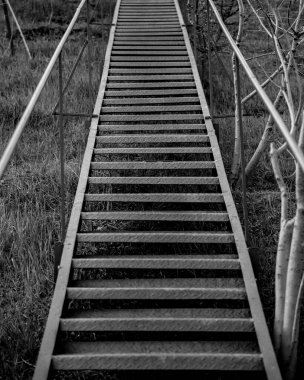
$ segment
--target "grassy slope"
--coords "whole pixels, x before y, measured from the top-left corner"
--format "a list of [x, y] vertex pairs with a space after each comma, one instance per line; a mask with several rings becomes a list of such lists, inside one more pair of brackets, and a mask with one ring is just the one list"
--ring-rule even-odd
[[[31, 377], [53, 289], [53, 245], [59, 238], [59, 203], [60, 185], [58, 131], [55, 117], [49, 116], [57, 100], [58, 83], [56, 70], [49, 80], [46, 88], [28, 124], [5, 176], [0, 185], [0, 316], [0, 379], [27, 379]], [[0, 134], [0, 153], [4, 147], [57, 45], [68, 20], [72, 17], [78, 2], [55, 2], [53, 23], [50, 27], [46, 23], [49, 13], [46, 2], [38, 0], [26, 2], [12, 2], [26, 32], [33, 61], [28, 60], [20, 39], [16, 37], [17, 54], [13, 57], [9, 57], [3, 48], [0, 55]], [[69, 213], [78, 181], [82, 155], [85, 147], [89, 124], [83, 119], [71, 119], [65, 124], [66, 159], [67, 213]], [[86, 55], [85, 55], [75, 75], [71, 89], [66, 98], [66, 107], [69, 111], [86, 112], [90, 109]], [[64, 51], [65, 76], [73, 63], [85, 38], [83, 24], [77, 26], [79, 32], [72, 35]], [[96, 91], [98, 84], [99, 62], [103, 52], [101, 40], [99, 38], [94, 45], [94, 83]], [[4, 48], [7, 44], [3, 36], [4, 30], [0, 30]], [[0, 25], [4, 27], [2, 11]]]

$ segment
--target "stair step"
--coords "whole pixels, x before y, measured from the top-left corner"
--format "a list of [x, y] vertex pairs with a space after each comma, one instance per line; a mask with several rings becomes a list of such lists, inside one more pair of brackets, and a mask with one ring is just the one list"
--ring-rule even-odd
[[167, 56], [173, 55], [176, 59], [177, 56], [183, 56], [188, 57], [186, 48], [180, 51], [178, 49], [162, 51], [161, 49], [154, 51], [142, 50], [142, 51], [138, 49], [133, 51], [125, 50], [126, 51], [114, 50], [112, 52], [112, 57], [119, 56], [125, 56], [123, 55], [130, 56], [138, 56], [140, 57], [145, 56], [149, 56], [149, 57], [154, 55], [157, 56], [162, 56], [164, 53], [166, 57]]
[[112, 97], [128, 97], [157, 96], [164, 96], [179, 95], [183, 96], [192, 95], [197, 95], [197, 90], [195, 89], [188, 89], [184, 88], [186, 89], [178, 89], [172, 90], [168, 89], [154, 90], [153, 89], [149, 90], [122, 90], [118, 91], [112, 90], [106, 90], [105, 94], [107, 98]]
[[162, 300], [232, 300], [237, 300], [246, 301], [246, 292], [244, 288], [183, 288], [179, 287], [175, 288], [125, 288], [109, 288], [105, 287], [95, 288], [96, 287], [85, 288], [77, 287], [73, 288], [67, 287], [67, 299], [99, 299], [128, 300], [132, 299], [149, 300], [153, 299]]
[[[145, 37], [143, 36], [152, 37], [157, 37], [162, 36], [160, 37], [169, 36], [175, 36], [182, 37], [183, 35], [181, 30], [177, 31], [169, 31], [171, 32], [163, 31], [153, 31], [149, 30], [140, 32], [141, 31], [125, 31], [117, 30], [116, 32], [116, 36], [118, 37], [122, 36], [123, 37], [138, 37], [136, 36]], [[110, 58], [113, 59], [113, 57]]]
[[[238, 309], [228, 308], [150, 308], [142, 309], [137, 308], [133, 309], [108, 309], [72, 310], [68, 310], [64, 318], [127, 318], [134, 313], [136, 317], [141, 318], [193, 318], [197, 319], [204, 318], [239, 319], [250, 319], [250, 310], [247, 308]], [[249, 344], [253, 346], [253, 342]]]
[[124, 106], [118, 107], [120, 106], [110, 107], [102, 107], [101, 112], [104, 113], [150, 113], [155, 112], [159, 113], [164, 112], [176, 112], [197, 111], [201, 111], [201, 106], [199, 105], [185, 105], [181, 104], [183, 105], [153, 106], [148, 105], [140, 106]]
[[193, 244], [197, 243], [204, 244], [228, 244], [234, 242], [234, 237], [232, 233], [218, 232], [148, 232], [138, 232], [126, 232], [82, 233], [77, 233], [77, 242], [113, 242], [136, 243], [167, 243], [171, 244], [180, 243], [188, 243]]
[[116, 35], [115, 40], [115, 42], [123, 42], [127, 43], [132, 42], [138, 42], [142, 43], [146, 42], [151, 43], [163, 42], [168, 43], [172, 42], [174, 43], [177, 41], [183, 43], [184, 43], [183, 37], [181, 36], [165, 36], [143, 37], [139, 36], [127, 37], [121, 37], [123, 36], [117, 37]]
[[[202, 131], [206, 132], [206, 128], [205, 124], [149, 124], [145, 124], [141, 123], [142, 124], [120, 124], [112, 125], [114, 124], [109, 125], [105, 124], [97, 126], [100, 132], [107, 131], [113, 131], [117, 130], [126, 131], [160, 131], [164, 132], [168, 130], [172, 131], [195, 130]], [[122, 100], [120, 99], [112, 99], [113, 102]], [[134, 100], [140, 100], [135, 98]]]
[[[163, 56], [165, 55], [159, 56], [152, 56], [154, 57], [148, 56], [150, 57], [144, 56], [131, 56], [133, 55], [125, 56], [121, 56], [115, 55], [117, 56], [111, 56], [111, 65], [113, 61], [114, 62], [118, 62], [120, 61], [127, 62], [144, 62], [148, 61], [151, 65], [152, 62], [161, 62], [162, 64], [167, 61], [175, 62], [176, 61], [179, 63], [183, 61], [189, 62], [189, 57], [185, 55], [183, 56], [173, 56], [175, 55], [169, 56]], [[132, 34], [128, 33], [128, 35], [138, 36], [136, 35], [138, 34]]]
[[130, 194], [126, 193], [111, 193], [107, 194], [85, 194], [84, 201], [94, 202], [92, 201], [103, 202], [152, 202], [169, 203], [167, 202], [176, 203], [214, 203], [223, 202], [223, 195], [219, 194], [205, 193], [207, 194], [199, 193], [134, 193]]
[[[142, 46], [166, 46], [170, 47], [175, 46], [185, 46], [185, 43], [181, 40], [169, 41], [163, 40], [165, 41], [157, 40], [159, 41], [154, 41], [126, 40], [115, 40], [114, 45], [115, 46]], [[189, 67], [189, 72], [191, 72], [192, 73], [191, 69]], [[111, 74], [111, 69], [110, 72]]]
[[253, 323], [251, 319], [205, 318], [176, 318], [175, 316], [170, 318], [138, 317], [135, 310], [129, 317], [121, 318], [93, 318], [61, 319], [60, 324], [61, 331], [146, 331], [184, 331], [211, 332], [254, 332]]
[[137, 185], [141, 184], [158, 185], [165, 185], [163, 184], [172, 185], [182, 185], [180, 184], [189, 185], [215, 185], [219, 184], [219, 179], [216, 177], [88, 177], [88, 183], [93, 184], [128, 184]]
[[185, 211], [181, 212], [175, 211], [167, 212], [163, 211], [159, 212], [155, 211], [149, 212], [133, 212], [129, 211], [127, 212], [82, 212], [81, 217], [85, 220], [91, 220], [95, 219], [106, 220], [129, 220], [164, 221], [197, 221], [220, 222], [225, 222], [229, 221], [228, 213], [222, 212], [199, 212]]
[[188, 153], [193, 154], [211, 154], [212, 152], [211, 148], [198, 147], [192, 148], [193, 147], [187, 148], [178, 148], [180, 147], [174, 148], [135, 148], [100, 148], [94, 149], [94, 154], [98, 155], [109, 154], [184, 154]]
[[195, 82], [193, 81], [190, 81], [186, 82], [167, 82], [161, 83], [145, 82], [139, 83], [141, 82], [121, 83], [107, 83], [107, 89], [117, 88], [121, 89], [128, 88], [142, 88], [146, 89], [151, 88], [151, 89], [168, 88], [173, 88], [175, 87], [180, 88], [184, 88], [195, 87]]
[[148, 68], [153, 69], [155, 68], [160, 69], [164, 69], [168, 68], [171, 70], [173, 69], [184, 68], [188, 69], [190, 67], [190, 63], [186, 61], [178, 62], [167, 62], [169, 61], [159, 62], [136, 61], [126, 62], [121, 62], [113, 61], [115, 62], [111, 62], [110, 68], [116, 68], [118, 67], [123, 69], [127, 68], [130, 70], [135, 70], [135, 68]]
[[127, 23], [119, 23], [119, 24], [116, 28], [117, 33], [118, 32], [123, 31], [135, 31], [139, 32], [150, 31], [148, 32], [154, 31], [159, 32], [163, 31], [168, 32], [174, 31], [172, 32], [180, 31], [181, 29], [180, 25], [177, 23], [172, 24], [166, 23], [161, 24], [153, 23], [147, 23], [139, 24], [135, 23], [131, 24]]
[[240, 270], [240, 262], [236, 259], [221, 259], [216, 256], [212, 258], [208, 258], [196, 256], [190, 256], [185, 256], [140, 256], [120, 257], [116, 258], [110, 257], [73, 258], [73, 268], [104, 268], [137, 269], [197, 269], [220, 270]]
[[[195, 97], [165, 97], [161, 98], [132, 98], [124, 99], [126, 98], [114, 99], [105, 99], [103, 103], [104, 106], [114, 105], [127, 104], [125, 105], [140, 104], [146, 104], [144, 105], [153, 104], [165, 104], [186, 103], [197, 103], [198, 99]], [[128, 71], [129, 73], [129, 70], [125, 70]]]
[[173, 45], [168, 46], [156, 45], [157, 46], [147, 45], [144, 46], [140, 45], [135, 46], [131, 45], [114, 45], [113, 48], [113, 53], [117, 52], [118, 51], [126, 51], [130, 52], [134, 50], [140, 52], [150, 52], [163, 50], [167, 52], [166, 53], [172, 50], [182, 52], [186, 52], [186, 48], [185, 46]]
[[102, 122], [130, 122], [153, 121], [172, 121], [176, 120], [180, 121], [200, 120], [204, 120], [203, 114], [171, 114], [151, 114], [147, 115], [143, 114], [142, 115], [138, 114], [126, 115], [101, 115], [99, 119], [101, 123]]
[[215, 163], [211, 161], [162, 161], [151, 162], [139, 161], [122, 161], [120, 162], [91, 162], [91, 169], [96, 170], [143, 170], [173, 170], [196, 169], [215, 169]]
[[[104, 343], [90, 343], [84, 342], [77, 344], [77, 353], [53, 356], [53, 366], [55, 370], [76, 370], [80, 369], [103, 370], [152, 370], [156, 368], [159, 370], [190, 370], [253, 371], [263, 371], [264, 367], [261, 355], [256, 353], [232, 353], [233, 351], [225, 353], [194, 352], [190, 349], [184, 353], [179, 349], [181, 342], [172, 342], [168, 348], [168, 352], [161, 352], [149, 342], [149, 348], [139, 347], [137, 352], [132, 353], [131, 347], [134, 346], [134, 342], [128, 342], [128, 346], [125, 342], [120, 342], [123, 352], [115, 352], [109, 353], [109, 346]], [[100, 351], [101, 346], [108, 351]], [[218, 346], [222, 343], [221, 341]]]
[[[169, 142], [170, 143], [175, 142], [175, 143], [179, 142], [190, 143], [208, 142], [210, 138], [206, 135], [200, 134], [192, 134], [188, 135], [184, 134], [133, 134], [129, 135], [119, 135], [97, 136], [97, 141], [102, 144], [111, 144], [109, 143], [118, 144], [123, 144], [146, 143], [165, 143]], [[138, 116], [136, 114], [135, 118]]]

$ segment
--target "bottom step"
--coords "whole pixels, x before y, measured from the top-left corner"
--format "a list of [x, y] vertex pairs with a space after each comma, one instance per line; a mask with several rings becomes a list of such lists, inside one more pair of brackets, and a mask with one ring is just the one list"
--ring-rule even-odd
[[257, 352], [257, 348], [255, 342], [228, 342], [224, 341], [218, 342], [152, 342], [80, 342], [67, 344], [65, 348], [66, 355], [53, 355], [53, 365], [55, 370], [153, 370], [201, 370], [232, 371], [236, 370], [245, 371], [264, 371], [261, 355]]

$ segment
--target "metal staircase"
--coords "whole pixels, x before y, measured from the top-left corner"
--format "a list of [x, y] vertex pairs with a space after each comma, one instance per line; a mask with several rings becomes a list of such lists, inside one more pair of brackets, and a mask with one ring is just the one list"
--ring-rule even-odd
[[[53, 299], [39, 355], [34, 378], [40, 380], [52, 377], [67, 378], [66, 371], [81, 371], [81, 378], [135, 378], [168, 378], [177, 376], [176, 371], [184, 371], [181, 375], [209, 379], [281, 379], [262, 309], [245, 241], [228, 184], [215, 134], [188, 37], [177, 0], [117, 0], [99, 93], [94, 112], [89, 136]], [[95, 371], [106, 371], [104, 377], [98, 377]]]

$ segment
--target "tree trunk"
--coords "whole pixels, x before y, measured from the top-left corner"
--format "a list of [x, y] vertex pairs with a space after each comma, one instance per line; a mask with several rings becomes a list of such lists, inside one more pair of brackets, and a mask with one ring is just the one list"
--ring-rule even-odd
[[[252, 173], [255, 169], [262, 155], [268, 147], [270, 142], [272, 142], [273, 135], [274, 121], [271, 115], [269, 115], [263, 134], [261, 139], [253, 155], [248, 163], [246, 167], [246, 177], [248, 178]], [[282, 91], [279, 91], [275, 100], [274, 105], [277, 109], [277, 107], [279, 103], [282, 98]]]
[[[293, 331], [297, 314], [297, 301], [304, 268], [304, 174], [298, 163], [296, 165], [296, 195], [297, 207], [294, 227], [291, 245], [290, 256], [287, 275], [286, 292], [286, 300], [285, 304], [283, 328], [282, 343], [283, 364], [286, 371], [288, 372], [288, 368], [292, 359], [292, 355], [297, 337], [294, 336]], [[299, 146], [303, 149], [304, 143], [304, 122], [303, 120]]]
[[[232, 60], [232, 65], [234, 85], [235, 107], [235, 135], [234, 150], [233, 161], [231, 171], [231, 184], [234, 185], [237, 181], [239, 174], [241, 163], [241, 130], [240, 132], [241, 125], [241, 121], [239, 117], [243, 111], [239, 109], [239, 103], [238, 98], [242, 96], [239, 93], [237, 82], [238, 78], [237, 73], [237, 69], [236, 65], [238, 64], [236, 59], [236, 55], [233, 51]], [[236, 39], [236, 44], [238, 45], [240, 44], [243, 31], [244, 7], [242, 0], [238, 0], [239, 12], [239, 20], [238, 33]]]

